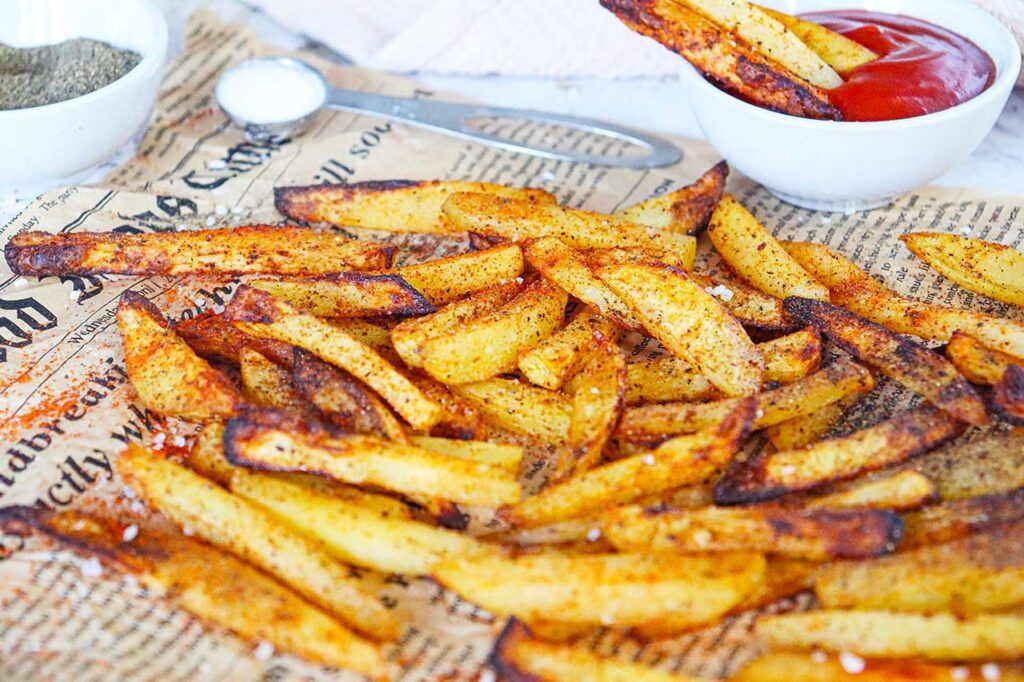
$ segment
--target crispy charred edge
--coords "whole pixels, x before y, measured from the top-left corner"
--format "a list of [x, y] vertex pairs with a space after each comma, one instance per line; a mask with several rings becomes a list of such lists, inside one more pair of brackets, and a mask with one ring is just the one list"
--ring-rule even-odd
[[319, 279], [325, 281], [357, 285], [370, 285], [381, 282], [395, 286], [397, 291], [389, 295], [392, 307], [375, 312], [378, 315], [389, 316], [416, 316], [434, 313], [438, 309], [426, 297], [399, 274], [387, 273], [366, 273], [355, 271], [351, 272], [334, 273], [311, 279]]
[[122, 293], [120, 297], [118, 308], [118, 313], [122, 310], [132, 310], [137, 311], [159, 324], [165, 330], [169, 328], [169, 323], [163, 314], [155, 304], [140, 294], [130, 290]]
[[274, 204], [278, 212], [292, 219], [302, 221], [321, 221], [320, 200], [339, 201], [347, 201], [361, 194], [371, 194], [438, 183], [437, 181], [397, 180], [367, 181], [343, 185], [323, 184], [300, 186], [288, 186], [274, 188]]
[[348, 373], [321, 360], [313, 354], [303, 349], [294, 347], [292, 369], [293, 385], [305, 399], [319, 407], [318, 395], [321, 391], [334, 387], [343, 391], [351, 400], [356, 412], [341, 412], [321, 410], [328, 421], [342, 429], [360, 431], [380, 435], [384, 434], [383, 425], [377, 410], [377, 406], [372, 401], [367, 389]]
[[677, 220], [694, 225], [687, 233], [696, 236], [706, 228], [715, 208], [724, 194], [725, 186], [730, 170], [727, 162], [722, 160], [704, 173], [692, 184], [686, 187], [683, 192], [684, 196], [672, 206], [672, 211]]
[[182, 320], [172, 326], [175, 333], [199, 355], [210, 361], [226, 363], [236, 367], [240, 361], [240, 354], [243, 349], [251, 348], [278, 365], [287, 368], [292, 364], [292, 346], [286, 343], [270, 339], [263, 339], [246, 334], [233, 325], [221, 315], [210, 311], [206, 311], [192, 318]]
[[442, 501], [442, 507], [436, 516], [436, 520], [439, 526], [453, 530], [464, 531], [469, 527], [471, 518], [469, 514], [463, 512], [455, 503], [448, 501]]
[[[856, 476], [835, 476], [798, 486], [787, 486], [780, 483], [769, 483], [767, 477], [767, 463], [774, 454], [763, 451], [745, 460], [737, 460], [732, 463], [713, 488], [713, 498], [716, 504], [725, 506], [750, 504], [769, 501], [790, 493], [813, 489]], [[907, 461], [959, 436], [967, 429], [966, 425], [934, 407], [926, 407], [917, 410], [925, 416], [914, 418], [914, 412], [900, 414], [889, 421], [898, 425], [899, 429], [917, 440], [918, 445], [904, 453], [899, 461]], [[946, 419], [948, 423], [935, 425], [927, 422], [939, 417]], [[859, 474], [878, 467], [863, 468]], [[883, 466], [890, 466], [900, 462], [889, 462]], [[922, 420], [927, 420], [923, 427], [918, 423]], [[802, 449], [814, 447], [819, 444], [813, 444]]]
[[543, 682], [543, 680], [516, 667], [509, 657], [509, 648], [514, 646], [517, 642], [532, 638], [532, 634], [526, 624], [513, 616], [507, 622], [487, 657], [486, 662], [494, 671], [501, 682]]
[[789, 535], [803, 536], [808, 535], [824, 540], [828, 556], [836, 558], [861, 558], [877, 556], [891, 552], [900, 542], [903, 536], [904, 524], [900, 515], [888, 510], [798, 511], [781, 509], [766, 509], [763, 516], [777, 538]]
[[[1024, 486], [1007, 492], [995, 493], [942, 503], [940, 507], [932, 507], [927, 510], [918, 510], [907, 515], [904, 547], [909, 548], [941, 544], [967, 537], [981, 531], [995, 529], [1003, 533], [1005, 528], [1016, 529], [1017, 524], [1024, 518]], [[939, 513], [940, 519], [926, 519], [915, 522], [916, 516], [926, 512]]]
[[242, 283], [238, 288], [234, 296], [225, 308], [224, 317], [228, 320], [234, 322], [246, 322], [260, 324], [272, 324], [286, 316], [281, 303], [271, 294]]
[[[697, 30], [677, 32], [672, 22], [660, 15], [654, 6], [657, 0], [601, 0], [601, 5], [634, 31], [653, 39], [693, 64], [710, 82], [748, 102], [784, 114], [817, 119], [842, 120], [841, 112], [830, 103], [824, 92], [777, 64], [760, 55], [737, 37], [695, 12], [677, 3], [673, 8], [674, 13], [690, 15], [690, 22], [698, 26]], [[741, 86], [708, 73], [687, 55], [702, 52], [710, 53], [724, 40], [733, 41], [736, 52], [734, 72]]]
[[245, 444], [264, 433], [278, 431], [286, 433], [293, 438], [315, 444], [321, 440], [345, 437], [350, 432], [312, 417], [278, 409], [268, 408], [252, 408], [235, 417], [228, 419], [224, 427], [223, 444], [225, 457], [229, 463], [249, 469], [272, 472], [303, 472], [326, 476], [326, 472], [306, 468], [273, 464], [249, 457], [244, 452]]
[[1013, 364], [1008, 366], [1000, 380], [993, 386], [991, 396], [991, 405], [999, 418], [1017, 426], [1024, 426], [1024, 368], [1019, 365]]
[[65, 238], [80, 236], [74, 234], [58, 235], [42, 232], [24, 232], [13, 237], [4, 247], [5, 258], [12, 272], [17, 275], [44, 276], [59, 272], [66, 272], [77, 267], [89, 251], [90, 243], [79, 240], [73, 241]]

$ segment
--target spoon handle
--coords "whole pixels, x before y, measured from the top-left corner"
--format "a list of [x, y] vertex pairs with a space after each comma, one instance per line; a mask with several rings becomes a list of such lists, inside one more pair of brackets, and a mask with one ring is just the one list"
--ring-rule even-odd
[[[334, 88], [328, 92], [327, 105], [344, 110], [377, 115], [384, 118], [443, 132], [458, 137], [502, 148], [550, 159], [587, 163], [600, 166], [640, 169], [667, 166], [681, 160], [682, 152], [666, 140], [629, 128], [596, 119], [525, 109], [462, 104], [392, 96]], [[471, 124], [473, 120], [492, 119], [496, 118], [545, 123], [611, 139], [626, 141], [645, 150], [646, 154], [612, 155], [571, 150], [559, 150], [529, 142], [522, 142], [482, 131]]]

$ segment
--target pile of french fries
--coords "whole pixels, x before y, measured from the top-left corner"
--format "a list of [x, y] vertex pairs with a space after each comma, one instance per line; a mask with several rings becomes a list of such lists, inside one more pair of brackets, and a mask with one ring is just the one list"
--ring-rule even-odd
[[[280, 189], [275, 204], [289, 219], [328, 227], [254, 227], [131, 235], [23, 233], [10, 241], [5, 256], [16, 274], [44, 277], [92, 274], [225, 276], [243, 280], [226, 308], [171, 324], [154, 304], [130, 290], [123, 294], [117, 316], [128, 374], [142, 404], [154, 413], [204, 425], [185, 460], [134, 444], [116, 462], [118, 473], [155, 514], [146, 518], [87, 509], [55, 513], [21, 506], [0, 511], [3, 525], [36, 529], [126, 570], [200, 618], [319, 663], [386, 680], [392, 673], [386, 647], [403, 633], [402, 619], [382, 602], [367, 575], [427, 576], [507, 624], [492, 653], [493, 669], [516, 680], [680, 680], [653, 668], [596, 655], [578, 642], [599, 628], [617, 628], [641, 639], [670, 638], [811, 590], [815, 606], [757, 617], [756, 634], [770, 651], [736, 674], [737, 680], [960, 679], [1022, 679], [1024, 633], [1024, 438], [1011, 427], [1024, 419], [1024, 323], [904, 298], [823, 244], [779, 241], [724, 188], [728, 169], [720, 163], [691, 185], [610, 215], [563, 208], [545, 191], [454, 181], [369, 183]], [[1024, 255], [1003, 246], [944, 233], [912, 233], [903, 239], [915, 254], [967, 290], [1016, 305], [1024, 304]], [[478, 250], [396, 269], [390, 245], [344, 237], [330, 227], [473, 235]], [[864, 427], [846, 429], [842, 417], [879, 384], [895, 382], [920, 396], [921, 404]], [[722, 266], [696, 271], [697, 238], [710, 243]], [[124, 540], [127, 524], [143, 526], [138, 538]], [[934, 350], [910, 337], [947, 343]]]

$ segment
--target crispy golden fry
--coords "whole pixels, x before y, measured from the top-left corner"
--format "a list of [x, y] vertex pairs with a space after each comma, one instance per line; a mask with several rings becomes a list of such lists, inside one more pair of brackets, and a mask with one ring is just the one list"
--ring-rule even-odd
[[880, 510], [830, 511], [807, 511], [776, 508], [727, 508], [679, 509], [660, 507], [627, 506], [610, 509], [604, 516], [603, 533], [610, 543], [619, 551], [684, 552], [713, 552], [743, 550], [769, 552], [786, 556], [819, 560], [840, 557], [859, 558], [876, 556], [890, 552], [899, 544], [903, 523], [897, 514]]
[[695, 252], [696, 242], [694, 237], [668, 230], [658, 230], [609, 215], [514, 199], [506, 199], [486, 193], [454, 193], [446, 200], [442, 210], [455, 226], [464, 230], [515, 241], [543, 237], [556, 237], [575, 248], [598, 248], [624, 246], [635, 246], [680, 252]]
[[399, 414], [415, 427], [425, 429], [433, 425], [440, 417], [440, 407], [428, 398], [375, 351], [341, 330], [313, 316], [300, 312], [269, 294], [244, 285], [239, 289], [226, 310], [227, 317], [243, 331], [256, 336], [277, 339], [305, 349], [352, 374], [378, 393], [394, 407]]
[[715, 501], [720, 504], [743, 504], [772, 499], [791, 492], [813, 488], [834, 481], [846, 479], [863, 472], [904, 461], [958, 436], [964, 431], [965, 425], [943, 412], [926, 407], [898, 414], [888, 420], [845, 436], [822, 441], [802, 449], [758, 454], [742, 462], [735, 462], [715, 486]]
[[785, 648], [815, 648], [835, 652], [847, 651], [866, 656], [964, 661], [1011, 660], [1024, 656], [1024, 616], [985, 614], [961, 619], [950, 614], [923, 615], [880, 611], [816, 611], [768, 616], [758, 619], [755, 632], [770, 645]]
[[424, 374], [409, 372], [407, 376], [422, 392], [441, 407], [441, 419], [430, 429], [430, 435], [445, 438], [468, 440], [487, 440], [489, 433], [493, 431], [484, 422], [481, 412], [469, 401], [455, 394], [446, 386]]
[[989, 348], [970, 336], [961, 332], [954, 331], [945, 350], [946, 355], [958, 370], [970, 381], [975, 384], [990, 385], [996, 384], [1003, 376], [1010, 365], [1015, 364], [1024, 364], [1024, 362], [1007, 354]]
[[1010, 431], [996, 431], [978, 439], [973, 439], [968, 443], [955, 443], [926, 454], [907, 463], [901, 468], [919, 471], [932, 481], [943, 500], [956, 500], [994, 493], [1002, 493], [1024, 486], [1024, 459], [1019, 454], [1024, 451], [1024, 431], [1017, 429]]
[[1001, 523], [1016, 522], [1024, 517], [1024, 488], [1017, 488], [1008, 491], [943, 502], [904, 515], [905, 524], [904, 547], [909, 548], [952, 541]]
[[85, 551], [139, 578], [146, 587], [170, 599], [203, 621], [224, 627], [250, 642], [267, 641], [279, 650], [297, 654], [311, 661], [358, 672], [377, 680], [385, 679], [388, 666], [376, 645], [357, 636], [324, 611], [303, 599], [269, 576], [234, 557], [203, 543], [147, 526], [132, 543], [122, 542], [122, 524], [116, 519], [86, 515], [78, 511], [55, 513], [36, 507], [8, 507], [0, 510], [0, 529], [23, 534], [30, 528], [39, 530], [79, 551]]
[[[954, 679], [966, 682], [987, 682], [980, 666], [968, 666], [960, 664], [945, 664], [914, 660], [864, 660], [863, 669], [853, 669], [847, 671], [839, 657], [821, 658], [805, 653], [772, 652], [758, 658], [730, 678], [730, 682], [778, 682], [782, 680], [789, 682], [949, 682]], [[1019, 668], [1012, 669], [1004, 664], [999, 667], [1001, 682], [1020, 682], [1024, 676]]]
[[923, 396], [933, 404], [959, 419], [978, 426], [987, 422], [987, 415], [983, 401], [967, 381], [948, 360], [923, 346], [902, 337], [845, 309], [825, 302], [799, 298], [787, 298], [784, 303], [788, 312], [814, 326], [838, 346], [866, 364], [876, 368], [909, 389]]
[[243, 392], [247, 401], [262, 407], [272, 407], [300, 411], [307, 410], [309, 406], [292, 385], [289, 372], [271, 361], [255, 350], [247, 348], [240, 352], [240, 366]]
[[900, 238], [913, 253], [943, 275], [965, 289], [1013, 305], [1024, 306], [1024, 254], [1009, 246], [953, 234], [930, 232], [904, 234]]
[[822, 355], [822, 345], [820, 337], [815, 330], [808, 328], [757, 345], [765, 360], [765, 382], [777, 382], [783, 384], [791, 384], [808, 376], [819, 368]]
[[330, 320], [332, 325], [348, 334], [357, 340], [381, 353], [393, 353], [393, 349], [389, 330], [376, 324], [361, 319], [351, 318]]
[[550, 487], [510, 508], [502, 510], [503, 517], [515, 526], [533, 528], [554, 522], [595, 513], [614, 505], [632, 501], [642, 496], [661, 493], [684, 486], [702, 482], [724, 468], [748, 435], [754, 416], [754, 401], [748, 398], [721, 422], [716, 430], [676, 438], [665, 442], [654, 451], [617, 460]]
[[[813, 412], [850, 394], [870, 391], [875, 385], [870, 372], [853, 361], [841, 358], [800, 380], [756, 395], [758, 415], [753, 428], [761, 429]], [[626, 408], [619, 426], [618, 435], [628, 441], [636, 443], [656, 443], [671, 435], [696, 432], [712, 427], [740, 404], [741, 398], [727, 398], [706, 403], [665, 403]]]
[[811, 499], [804, 507], [812, 509], [860, 509], [864, 508], [900, 510], [912, 509], [937, 500], [938, 496], [934, 484], [926, 477], [918, 472], [907, 470], [888, 477], [854, 485], [846, 489]]
[[214, 369], [169, 328], [166, 320], [154, 304], [135, 292], [127, 291], [121, 297], [117, 312], [117, 321], [124, 351], [126, 371], [143, 404], [149, 409], [160, 414], [180, 417], [194, 421], [206, 421], [228, 417], [240, 408], [243, 400], [237, 389], [225, 375]]
[[558, 390], [566, 380], [578, 371], [586, 359], [587, 351], [596, 333], [614, 341], [616, 335], [616, 324], [585, 308], [581, 308], [567, 325], [531, 348], [519, 355], [518, 366], [524, 377], [534, 384], [550, 390]]
[[1024, 605], [1024, 523], [1018, 522], [995, 527], [947, 544], [925, 547], [869, 561], [835, 563], [823, 566], [815, 575], [815, 590], [821, 607], [829, 609], [881, 610], [930, 613], [950, 612], [959, 615], [1004, 611]]
[[493, 194], [500, 197], [516, 198], [539, 203], [556, 203], [556, 198], [545, 190], [537, 188], [515, 188], [489, 183], [454, 180], [390, 180], [353, 183], [343, 185], [321, 185], [275, 188], [275, 205], [278, 211], [291, 219], [309, 222], [327, 222], [340, 226], [352, 226], [400, 232], [450, 233], [459, 230], [451, 225], [441, 211], [442, 204], [452, 193], [469, 191]]
[[785, 312], [782, 300], [764, 293], [739, 281], [722, 279], [718, 274], [715, 278], [697, 273], [688, 273], [688, 277], [717, 297], [730, 312], [745, 328], [773, 333], [793, 333], [803, 326], [796, 322]]
[[514, 244], [504, 244], [485, 250], [451, 256], [400, 268], [394, 271], [436, 306], [447, 304], [468, 294], [513, 280], [523, 274], [524, 260], [521, 247]]
[[611, 265], [601, 268], [597, 274], [622, 299], [650, 333], [675, 354], [698, 368], [717, 389], [730, 396], [750, 395], [760, 390], [764, 374], [764, 359], [737, 320], [713, 297], [697, 284], [689, 280], [681, 270], [656, 263]]
[[1024, 425], [1024, 366], [1013, 364], [1008, 366], [1001, 379], [993, 386], [992, 395], [992, 405], [993, 409], [1000, 419], [1019, 426]]
[[839, 120], [842, 115], [829, 101], [825, 92], [764, 56], [728, 29], [719, 26], [698, 12], [675, 0], [601, 0], [601, 4], [634, 31], [652, 38], [686, 59], [712, 82], [742, 99], [768, 109], [802, 117]]
[[495, 443], [485, 441], [461, 440], [424, 436], [415, 436], [410, 439], [410, 443], [423, 449], [459, 458], [482, 463], [501, 468], [514, 475], [518, 474], [523, 458], [523, 447], [518, 445]]
[[554, 332], [563, 321], [567, 297], [565, 292], [542, 279], [538, 279], [525, 287], [520, 294], [498, 309], [464, 321], [456, 327], [427, 339], [418, 349], [424, 370], [433, 377], [447, 384], [461, 384], [481, 381], [515, 369], [520, 353], [534, 346]]
[[712, 214], [707, 233], [716, 250], [733, 272], [756, 289], [777, 298], [798, 297], [827, 301], [829, 297], [828, 288], [816, 280], [793, 259], [787, 253], [771, 233], [731, 195], [725, 195]]
[[494, 507], [519, 501], [520, 486], [507, 472], [497, 467], [444, 455], [413, 446], [364, 435], [333, 432], [323, 425], [298, 419], [285, 413], [267, 411], [229, 420], [225, 428], [224, 441], [225, 455], [231, 464], [267, 471], [315, 473], [345, 483], [372, 485], [404, 494], [421, 497], [425, 496], [469, 504]]
[[848, 259], [834, 250], [822, 244], [806, 242], [780, 241], [780, 243], [789, 255], [818, 281], [831, 289], [849, 283], [857, 283], [875, 287], [880, 290], [885, 289], [869, 276], [865, 271]]
[[556, 620], [569, 623], [616, 625], [626, 627], [661, 620], [689, 623], [693, 626], [714, 622], [756, 588], [763, 576], [765, 564], [763, 556], [750, 553], [725, 554], [713, 556], [664, 556], [629, 554], [566, 555], [550, 553], [516, 558], [482, 557], [466, 560], [455, 558], [437, 565], [433, 573], [436, 580], [464, 598], [498, 615], [513, 615], [528, 620]]
[[5, 247], [6, 260], [15, 274], [41, 277], [52, 276], [111, 274], [125, 275], [246, 274], [272, 273], [282, 276], [313, 276], [346, 270], [384, 269], [389, 266], [396, 247], [380, 243], [356, 241], [334, 233], [297, 227], [248, 226], [207, 230], [126, 234], [120, 232], [51, 234], [40, 232], [25, 232], [14, 236]]
[[614, 215], [638, 224], [647, 225], [659, 229], [666, 229], [686, 234], [695, 235], [705, 228], [713, 210], [722, 197], [729, 172], [729, 167], [725, 161], [721, 161], [703, 174], [697, 181], [692, 184], [616, 211]]
[[330, 318], [361, 317], [407, 316], [428, 314], [436, 311], [434, 305], [399, 275], [355, 272], [343, 272], [313, 278], [299, 279], [257, 280], [249, 283], [252, 287], [267, 292], [309, 314]]
[[840, 75], [846, 76], [859, 66], [877, 59], [878, 55], [855, 41], [814, 22], [768, 8], [756, 6], [763, 12], [780, 22]]
[[776, 450], [788, 450], [801, 448], [821, 440], [836, 426], [840, 423], [847, 412], [863, 398], [863, 393], [851, 393], [837, 401], [824, 406], [808, 414], [784, 421], [766, 428], [765, 433]]
[[174, 332], [200, 356], [208, 360], [220, 362], [235, 366], [239, 365], [241, 351], [250, 347], [280, 366], [291, 367], [293, 348], [288, 344], [269, 339], [262, 339], [245, 334], [227, 320], [222, 314], [206, 311], [194, 317], [183, 320], [171, 326]]
[[395, 639], [401, 632], [393, 614], [356, 578], [313, 543], [294, 533], [257, 508], [185, 468], [150, 453], [135, 445], [129, 445], [128, 450], [115, 462], [116, 469], [146, 502], [179, 524], [194, 529], [197, 536], [252, 563], [280, 579], [311, 601], [334, 614], [362, 632], [378, 639]]
[[[720, 397], [720, 393], [698, 370], [684, 360], [672, 355], [667, 355], [654, 359], [627, 364], [627, 383], [626, 402], [630, 405], [651, 402], [681, 401], [698, 402]], [[574, 388], [575, 382], [571, 381], [568, 388]]]
[[479, 410], [485, 420], [499, 427], [514, 433], [532, 437], [546, 443], [563, 444], [567, 436], [571, 419], [572, 404], [564, 394], [535, 387], [513, 379], [496, 378], [485, 381], [455, 386], [451, 389]]
[[224, 427], [223, 422], [210, 422], [203, 428], [189, 453], [186, 463], [189, 468], [202, 476], [223, 486], [227, 486], [235, 469], [224, 457], [222, 444]]

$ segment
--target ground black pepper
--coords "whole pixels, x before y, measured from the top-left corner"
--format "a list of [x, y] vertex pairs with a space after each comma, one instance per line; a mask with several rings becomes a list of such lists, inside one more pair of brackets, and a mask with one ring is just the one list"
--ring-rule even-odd
[[79, 38], [51, 45], [26, 48], [16, 48], [0, 43], [0, 111], [35, 107], [64, 101], [90, 93], [112, 83], [126, 74], [141, 61], [141, 55], [136, 52], [117, 48], [101, 41]]

